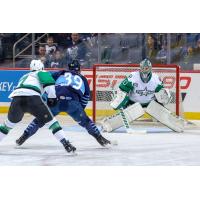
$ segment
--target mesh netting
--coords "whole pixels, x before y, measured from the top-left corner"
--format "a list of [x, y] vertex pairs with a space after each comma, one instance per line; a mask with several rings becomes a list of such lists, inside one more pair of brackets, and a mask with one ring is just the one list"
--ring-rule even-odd
[[[138, 69], [140, 68], [136, 65], [129, 65], [131, 66], [125, 65], [97, 65], [95, 66], [96, 70], [94, 72], [96, 71], [96, 75], [94, 76], [95, 80], [93, 92], [93, 95], [95, 95], [95, 101], [92, 103], [94, 104], [93, 109], [96, 119], [101, 119], [107, 116], [111, 115], [115, 113], [110, 105], [111, 100], [112, 102], [113, 95], [118, 88], [119, 85], [125, 77], [129, 75], [131, 72], [140, 70]], [[163, 83], [165, 87], [169, 89], [172, 97], [170, 102], [167, 106], [167, 107], [176, 114], [178, 102], [177, 95], [175, 94], [179, 93], [179, 85], [177, 85], [177, 76], [178, 78], [177, 73], [177, 67], [161, 66], [153, 66], [152, 71], [157, 74]]]

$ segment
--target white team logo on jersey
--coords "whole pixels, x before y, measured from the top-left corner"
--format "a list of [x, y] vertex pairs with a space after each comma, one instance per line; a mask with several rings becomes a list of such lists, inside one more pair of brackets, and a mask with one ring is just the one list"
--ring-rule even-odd
[[154, 94], [155, 91], [148, 90], [146, 86], [144, 90], [136, 90], [136, 93], [140, 95], [141, 96], [147, 96], [151, 94]]

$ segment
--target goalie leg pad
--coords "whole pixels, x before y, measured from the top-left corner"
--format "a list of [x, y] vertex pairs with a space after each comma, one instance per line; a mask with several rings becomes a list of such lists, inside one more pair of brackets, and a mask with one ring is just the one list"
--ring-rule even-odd
[[155, 101], [153, 99], [147, 107], [146, 112], [163, 124], [165, 125], [171, 129], [176, 132], [183, 132], [184, 128], [184, 120], [176, 115], [174, 116], [171, 111], [170, 111]]
[[[102, 125], [103, 131], [110, 132], [111, 132], [116, 129], [122, 127], [123, 125], [124, 124], [121, 116], [119, 112], [118, 114], [115, 115], [104, 119], [101, 123]], [[136, 103], [123, 110], [124, 113], [126, 118], [129, 123], [137, 119], [143, 115], [145, 113], [140, 103]]]

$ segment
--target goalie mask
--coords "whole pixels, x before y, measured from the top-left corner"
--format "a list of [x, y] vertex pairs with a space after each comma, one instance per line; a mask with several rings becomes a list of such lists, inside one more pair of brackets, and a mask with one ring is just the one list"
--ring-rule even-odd
[[143, 82], [146, 83], [150, 80], [152, 73], [152, 65], [150, 61], [148, 59], [144, 59], [140, 64], [140, 75]]
[[32, 60], [30, 64], [30, 70], [33, 71], [37, 71], [44, 70], [44, 64], [40, 61], [42, 60]]
[[68, 64], [68, 66], [69, 70], [76, 71], [76, 72], [80, 72], [80, 64], [78, 60], [73, 60], [72, 62]]

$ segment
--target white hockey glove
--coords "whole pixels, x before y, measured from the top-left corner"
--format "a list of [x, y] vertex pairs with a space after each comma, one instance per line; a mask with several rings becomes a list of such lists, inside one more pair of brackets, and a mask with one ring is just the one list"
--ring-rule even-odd
[[129, 100], [129, 98], [126, 92], [121, 91], [123, 90], [118, 90], [117, 93], [116, 97], [114, 99], [110, 104], [112, 108], [116, 110], [121, 108], [125, 106]]
[[158, 102], [164, 105], [166, 105], [170, 102], [171, 98], [171, 95], [168, 89], [162, 88], [159, 92], [155, 93], [155, 96]]
[[48, 85], [50, 86], [46, 86], [44, 89], [44, 90], [47, 94], [47, 97], [50, 98], [56, 98], [56, 96], [55, 85]]

